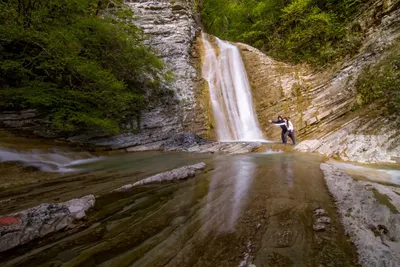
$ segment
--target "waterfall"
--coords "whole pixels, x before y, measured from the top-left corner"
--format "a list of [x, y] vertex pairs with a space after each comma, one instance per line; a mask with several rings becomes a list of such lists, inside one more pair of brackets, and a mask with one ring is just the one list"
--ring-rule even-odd
[[216, 131], [218, 140], [225, 141], [263, 141], [263, 137], [256, 118], [253, 104], [251, 90], [245, 68], [238, 49], [236, 46], [228, 42], [215, 38], [215, 47], [209, 42], [207, 34], [202, 33], [202, 39], [205, 51], [202, 73], [203, 77], [208, 83], [212, 108], [216, 125]]

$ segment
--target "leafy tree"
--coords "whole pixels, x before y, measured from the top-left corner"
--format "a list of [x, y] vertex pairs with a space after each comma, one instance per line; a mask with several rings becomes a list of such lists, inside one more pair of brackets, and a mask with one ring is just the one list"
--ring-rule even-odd
[[141, 30], [129, 23], [133, 14], [119, 3], [108, 0], [2, 0], [0, 4], [0, 110], [16, 110], [32, 107], [48, 114], [53, 127], [66, 133], [70, 133], [87, 129], [98, 129], [110, 134], [119, 132], [119, 124], [127, 118], [138, 115], [145, 106], [143, 94], [148, 90], [156, 89], [164, 75], [162, 61], [152, 54], [147, 47], [142, 45], [142, 35]]
[[206, 30], [211, 33], [227, 40], [244, 42], [254, 46], [279, 59], [294, 62], [307, 62], [317, 66], [322, 66], [333, 62], [348, 54], [355, 53], [359, 45], [357, 32], [352, 32], [347, 28], [347, 24], [359, 7], [359, 0], [331, 0], [325, 1], [315, 0], [204, 0], [201, 3], [202, 16]]

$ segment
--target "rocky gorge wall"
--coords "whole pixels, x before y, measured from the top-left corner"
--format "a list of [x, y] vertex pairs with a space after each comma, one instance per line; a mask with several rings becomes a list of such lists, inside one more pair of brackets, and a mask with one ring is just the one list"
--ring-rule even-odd
[[350, 59], [346, 60], [338, 67], [316, 72], [303, 65], [294, 66], [276, 61], [252, 47], [242, 44], [238, 44], [247, 69], [253, 92], [253, 96], [259, 121], [266, 138], [272, 140], [280, 140], [280, 130], [267, 122], [271, 119], [275, 119], [279, 115], [290, 116], [293, 122], [297, 133], [297, 137], [303, 140], [295, 149], [305, 152], [318, 152], [330, 157], [339, 157], [346, 160], [362, 162], [383, 162], [392, 163], [400, 158], [400, 119], [397, 115], [386, 116], [384, 104], [376, 103], [353, 112], [357, 99], [357, 91], [355, 85], [358, 77], [363, 69], [380, 61], [388, 51], [389, 47], [398, 40], [400, 33], [400, 1], [372, 1], [357, 17], [353, 23], [360, 25], [365, 35], [364, 42], [357, 55]]
[[[265, 138], [280, 141], [280, 132], [278, 128], [269, 124], [268, 120], [273, 119], [280, 115], [290, 116], [295, 126], [297, 138], [303, 141], [295, 148], [301, 151], [310, 152], [314, 151], [333, 157], [362, 162], [393, 162], [400, 158], [400, 120], [399, 116], [385, 117], [385, 110], [379, 103], [354, 111], [352, 110], [357, 102], [357, 92], [355, 85], [357, 78], [363, 69], [379, 61], [387, 52], [388, 47], [400, 37], [400, 1], [372, 0], [360, 13], [353, 23], [359, 25], [364, 35], [364, 42], [357, 55], [344, 61], [340, 66], [317, 72], [304, 65], [289, 65], [272, 59], [253, 47], [243, 44], [237, 44], [241, 51], [253, 92], [253, 97], [259, 122]], [[160, 95], [146, 95], [149, 105], [148, 109], [143, 111], [139, 119], [134, 118], [123, 126], [123, 133], [111, 137], [85, 134], [70, 137], [68, 141], [107, 146], [115, 149], [155, 144], [160, 147], [159, 143], [183, 132], [189, 131], [210, 139], [215, 139], [213, 115], [210, 107], [209, 92], [200, 72], [202, 48], [199, 36], [200, 25], [195, 13], [194, 0], [130, 0], [125, 2], [134, 13], [134, 23], [142, 29], [147, 39], [146, 44], [152, 47], [164, 61], [173, 75], [173, 82], [163, 84]], [[0, 125], [11, 128], [31, 132], [42, 137], [57, 138], [57, 134], [49, 130], [47, 118], [33, 109], [20, 112], [0, 113]]]
[[[197, 74], [192, 61], [191, 49], [198, 25], [193, 10], [193, 0], [128, 0], [124, 2], [133, 12], [133, 23], [144, 31], [145, 44], [150, 46], [158, 56], [162, 58], [167, 67], [172, 74], [172, 82], [164, 82], [158, 92], [149, 94], [144, 97], [148, 103], [148, 108], [142, 112], [139, 119], [133, 118], [121, 127], [123, 133], [111, 137], [107, 136], [103, 137], [98, 133], [75, 135], [68, 139], [73, 142], [99, 145], [114, 148], [130, 147], [167, 139], [175, 134], [190, 128], [194, 124], [193, 120], [196, 104], [194, 93], [194, 84]], [[34, 134], [38, 136], [49, 138], [55, 138], [59, 137], [57, 132], [49, 128], [49, 121], [45, 114], [41, 114], [35, 110], [25, 110], [20, 112], [6, 112], [0, 113], [0, 126]]]
[[73, 137], [71, 141], [89, 142], [97, 145], [108, 146], [114, 148], [121, 148], [141, 145], [167, 139], [176, 134], [182, 132], [193, 124], [196, 102], [194, 92], [194, 83], [197, 73], [194, 67], [191, 53], [192, 44], [196, 34], [197, 24], [193, 9], [193, 0], [129, 0], [124, 2], [134, 12], [134, 24], [142, 29], [147, 39], [144, 43], [154, 49], [157, 55], [161, 57], [173, 75], [172, 82], [163, 84], [161, 90], [171, 93], [161, 97], [148, 94], [147, 98], [151, 106], [141, 114], [139, 127], [134, 119], [132, 123], [134, 127], [127, 127], [128, 132], [110, 137], [89, 139], [84, 136]]

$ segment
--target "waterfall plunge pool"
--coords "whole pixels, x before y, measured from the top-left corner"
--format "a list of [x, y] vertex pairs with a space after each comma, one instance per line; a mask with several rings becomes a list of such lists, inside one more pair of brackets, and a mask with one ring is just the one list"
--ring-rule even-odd
[[[64, 201], [89, 194], [97, 195], [95, 209], [89, 213], [87, 221], [81, 223], [82, 230], [58, 237], [46, 238], [39, 243], [29, 244], [0, 255], [0, 262], [5, 266], [33, 266], [41, 264], [71, 266], [244, 266], [251, 263], [257, 266], [318, 266], [322, 265], [339, 266], [356, 266], [357, 257], [354, 249], [345, 236], [332, 200], [325, 185], [319, 166], [322, 159], [317, 156], [295, 153], [266, 154], [258, 153], [237, 156], [164, 152], [138, 153], [109, 155], [94, 162], [90, 162], [77, 166], [80, 171], [73, 173], [45, 173], [40, 171], [11, 168], [8, 173], [1, 173], [0, 178], [11, 175], [21, 180], [31, 176], [29, 182], [0, 190], [0, 210], [3, 215], [40, 204], [44, 202], [51, 203]], [[125, 184], [134, 182], [157, 173], [202, 161], [206, 163], [206, 169], [198, 172], [195, 177], [184, 181], [156, 184], [140, 187], [128, 192], [107, 194], [112, 190]], [[313, 228], [316, 219], [315, 210], [319, 208], [325, 209], [332, 221], [324, 231], [316, 232]]]

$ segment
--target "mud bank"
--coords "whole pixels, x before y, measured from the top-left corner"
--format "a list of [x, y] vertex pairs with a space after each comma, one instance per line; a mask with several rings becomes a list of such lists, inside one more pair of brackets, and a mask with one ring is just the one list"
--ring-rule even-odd
[[400, 188], [367, 181], [356, 180], [345, 173], [337, 169], [331, 164], [322, 163], [320, 167], [324, 174], [329, 190], [335, 199], [336, 205], [346, 232], [356, 246], [359, 256], [360, 263], [365, 267], [374, 266], [400, 266]]

